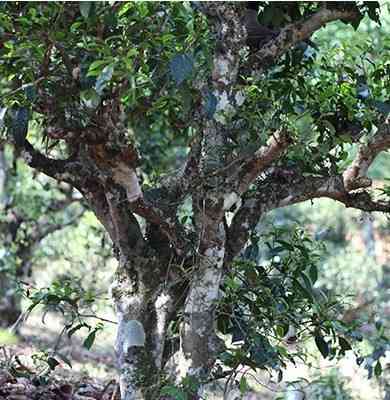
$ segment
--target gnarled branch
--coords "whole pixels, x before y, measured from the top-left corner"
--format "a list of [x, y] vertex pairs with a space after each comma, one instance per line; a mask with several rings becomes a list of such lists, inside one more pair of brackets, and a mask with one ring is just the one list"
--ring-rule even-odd
[[34, 148], [31, 143], [25, 140], [21, 150], [21, 155], [29, 166], [57, 180], [66, 182], [78, 188], [79, 186], [79, 179], [82, 169], [81, 165], [74, 156], [72, 156], [64, 160], [53, 159], [46, 156]]
[[343, 177], [339, 175], [323, 177], [317, 177], [309, 176], [308, 178], [285, 169], [285, 179], [281, 178], [280, 172], [277, 176], [271, 174], [258, 184], [256, 190], [245, 197], [240, 208], [235, 215], [229, 228], [228, 233], [227, 247], [225, 259], [225, 265], [230, 263], [237, 254], [241, 251], [248, 239], [250, 233], [255, 227], [262, 216], [267, 212], [274, 209], [302, 202], [316, 198], [330, 198], [342, 203], [347, 207], [355, 208], [368, 212], [378, 211], [381, 212], [390, 212], [390, 202], [375, 201], [368, 192], [362, 190], [358, 192], [351, 193], [345, 189]]
[[291, 138], [286, 131], [278, 131], [271, 136], [266, 145], [261, 147], [250, 157], [242, 163], [237, 171], [233, 176], [238, 185], [238, 193], [241, 194], [245, 192], [248, 188], [261, 173], [280, 157], [287, 148], [292, 142]]
[[378, 131], [368, 142], [367, 144], [361, 145], [359, 147], [357, 155], [351, 166], [343, 173], [344, 183], [346, 190], [350, 191], [359, 188], [371, 186], [371, 181], [367, 176], [368, 169], [379, 153], [390, 148], [390, 126], [388, 122], [385, 122], [379, 126]]
[[263, 70], [271, 65], [284, 53], [300, 42], [310, 38], [313, 33], [331, 21], [342, 19], [343, 21], [356, 19], [359, 15], [357, 10], [353, 9], [334, 9], [322, 8], [313, 14], [308, 18], [302, 21], [292, 23], [283, 28], [275, 38], [267, 41], [265, 45], [248, 59], [247, 66], [250, 66], [250, 69], [256, 71]]

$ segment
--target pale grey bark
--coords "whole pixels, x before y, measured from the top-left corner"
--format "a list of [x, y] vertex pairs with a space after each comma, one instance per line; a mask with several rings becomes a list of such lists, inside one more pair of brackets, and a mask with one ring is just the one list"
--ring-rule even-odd
[[179, 374], [183, 377], [188, 375], [200, 378], [205, 377], [214, 363], [218, 352], [222, 349], [221, 342], [216, 335], [215, 318], [215, 311], [217, 303], [219, 299], [219, 290], [223, 275], [222, 266], [223, 268], [225, 233], [224, 228], [221, 222], [217, 231], [218, 237], [213, 240], [214, 246], [206, 248], [199, 255], [191, 281], [190, 288], [186, 298], [184, 309], [184, 321], [181, 336], [182, 369]]
[[159, 377], [161, 373], [162, 361], [167, 325], [167, 316], [171, 309], [172, 300], [170, 294], [163, 290], [159, 290], [159, 284], [150, 277], [150, 285], [145, 285], [145, 281], [139, 280], [137, 285], [134, 274], [138, 274], [142, 269], [154, 268], [153, 262], [139, 258], [127, 262], [121, 260], [111, 291], [115, 303], [118, 320], [118, 328], [115, 349], [118, 363], [121, 398], [127, 400], [151, 400], [156, 398], [159, 388]]

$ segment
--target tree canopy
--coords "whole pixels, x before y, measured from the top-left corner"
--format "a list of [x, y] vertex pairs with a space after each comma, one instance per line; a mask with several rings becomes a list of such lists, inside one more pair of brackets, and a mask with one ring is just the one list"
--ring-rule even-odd
[[[302, 325], [324, 357], [340, 355], [349, 349], [353, 330], [339, 322], [332, 309], [333, 299], [314, 287], [318, 276], [316, 243], [299, 229], [275, 230], [265, 242], [269, 249], [265, 256], [259, 252], [258, 223], [269, 211], [322, 196], [367, 212], [390, 212], [389, 187], [375, 188], [367, 172], [377, 157], [390, 148], [389, 113], [390, 62], [389, 36], [379, 35], [336, 45], [327, 42], [321, 28], [338, 20], [335, 31], [358, 29], [363, 19], [378, 24], [385, 20], [383, 10], [377, 2], [72, 2], [32, 3], [16, 2], [0, 4], [0, 127], [17, 152], [31, 168], [78, 189], [111, 238], [119, 266], [111, 289], [119, 324], [116, 345], [122, 399], [151, 399], [183, 393], [190, 399], [200, 398], [203, 383], [229, 375], [243, 365], [280, 371], [287, 360], [295, 358], [280, 344]], [[226, 345], [225, 335], [232, 335], [233, 346]]]

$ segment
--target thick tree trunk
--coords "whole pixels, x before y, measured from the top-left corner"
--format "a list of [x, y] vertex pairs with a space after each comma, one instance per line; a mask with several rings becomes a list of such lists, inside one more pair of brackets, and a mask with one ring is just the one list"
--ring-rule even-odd
[[208, 374], [213, 366], [216, 359], [217, 354], [222, 348], [221, 340], [216, 336], [215, 323], [215, 311], [220, 292], [219, 290], [223, 274], [222, 268], [224, 257], [224, 244], [225, 234], [223, 224], [221, 223], [217, 232], [216, 240], [210, 241], [209, 246], [200, 252], [198, 261], [191, 282], [184, 309], [184, 320], [181, 337], [181, 349], [182, 353], [180, 371], [182, 377], [186, 375], [196, 378], [200, 380]]
[[[222, 270], [225, 245], [225, 228], [219, 216], [213, 218], [204, 216], [203, 224], [208, 227], [204, 234], [192, 266], [186, 266], [192, 273], [188, 289], [183, 289], [178, 297], [185, 297], [183, 319], [181, 330], [180, 349], [170, 359], [166, 365], [164, 351], [168, 325], [172, 316], [176, 316], [181, 306], [178, 302], [177, 293], [173, 292], [171, 283], [166, 279], [173, 279], [169, 276], [172, 259], [165, 261], [163, 257], [148, 246], [134, 252], [134, 247], [129, 249], [128, 243], [120, 242], [119, 266], [111, 290], [115, 304], [119, 323], [116, 344], [116, 352], [120, 377], [121, 398], [125, 400], [156, 400], [161, 386], [161, 380], [169, 374], [179, 382], [184, 377], [194, 378], [199, 383], [206, 377], [215, 363], [216, 357], [221, 348], [221, 340], [216, 336], [215, 325], [215, 310], [219, 295], [219, 289], [223, 274]], [[124, 233], [126, 229], [122, 222], [120, 236], [125, 237]], [[198, 392], [195, 396], [201, 393], [201, 386]]]
[[159, 388], [163, 352], [167, 326], [167, 317], [172, 302], [170, 296], [160, 283], [158, 275], [155, 270], [156, 266], [156, 259], [145, 259], [140, 257], [129, 260], [122, 257], [111, 289], [117, 312], [118, 322], [117, 340], [115, 346], [120, 377], [120, 391], [122, 400], [148, 400], [157, 399]]

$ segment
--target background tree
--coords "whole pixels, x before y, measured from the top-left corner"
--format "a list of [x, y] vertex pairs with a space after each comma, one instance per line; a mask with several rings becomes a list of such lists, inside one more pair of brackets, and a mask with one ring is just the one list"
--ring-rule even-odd
[[[308, 41], [313, 33], [335, 19], [357, 26], [365, 14], [378, 22], [378, 3], [259, 3], [258, 18], [265, 36], [258, 39], [260, 29], [246, 29], [242, 21], [249, 19], [245, 3], [122, 3], [110, 4], [87, 2], [78, 4], [51, 3], [45, 4], [12, 3], [2, 5], [1, 80], [2, 115], [8, 136], [32, 168], [77, 188], [110, 235], [119, 264], [112, 290], [119, 322], [116, 345], [122, 398], [156, 398], [169, 370], [184, 379], [186, 389], [195, 399], [219, 362], [233, 368], [243, 363], [253, 367], [264, 367], [269, 359], [256, 357], [269, 348], [269, 338], [257, 332], [258, 324], [252, 324], [252, 333], [237, 352], [227, 351], [216, 330], [228, 333], [237, 320], [232, 309], [223, 327], [218, 327], [216, 309], [221, 289], [234, 300], [235, 279], [229, 279], [236, 256], [249, 254], [252, 263], [237, 263], [245, 279], [254, 279], [254, 288], [268, 286], [270, 297], [285, 299], [285, 318], [279, 330], [276, 319], [268, 319], [282, 338], [293, 308], [299, 307], [321, 353], [326, 357], [333, 351], [323, 336], [337, 330], [321, 323], [330, 318], [320, 306], [329, 300], [312, 290], [315, 278], [315, 250], [302, 244], [307, 239], [297, 230], [288, 241], [277, 231], [270, 243], [278, 243], [282, 257], [268, 269], [257, 268], [255, 227], [260, 218], [273, 209], [323, 196], [362, 210], [388, 212], [390, 208], [385, 187], [378, 199], [366, 172], [378, 154], [389, 148], [388, 54], [373, 60], [369, 44], [363, 46], [363, 59], [336, 53], [316, 58], [314, 44]], [[349, 165], [347, 146], [358, 144], [357, 154]], [[170, 340], [180, 326], [179, 346]], [[281, 275], [276, 286], [271, 279], [277, 270]], [[29, 122], [37, 127], [38, 135], [28, 131]], [[339, 339], [342, 353], [350, 346]], [[245, 305], [256, 317], [258, 309], [250, 310], [252, 300]], [[275, 293], [283, 284], [287, 291]], [[216, 378], [225, 372], [217, 369]]]
[[35, 172], [35, 179], [25, 165], [18, 160], [16, 155], [12, 154], [11, 149], [3, 147], [0, 152], [1, 187], [0, 188], [2, 216], [0, 222], [0, 238], [2, 246], [0, 292], [1, 299], [0, 306], [0, 326], [7, 327], [15, 323], [21, 315], [21, 297], [23, 289], [19, 286], [21, 282], [26, 284], [32, 274], [33, 265], [37, 263], [36, 251], [44, 238], [56, 231], [76, 223], [85, 211], [80, 202], [80, 198], [74, 193], [73, 188], [66, 184], [54, 189], [52, 180], [46, 176]]

